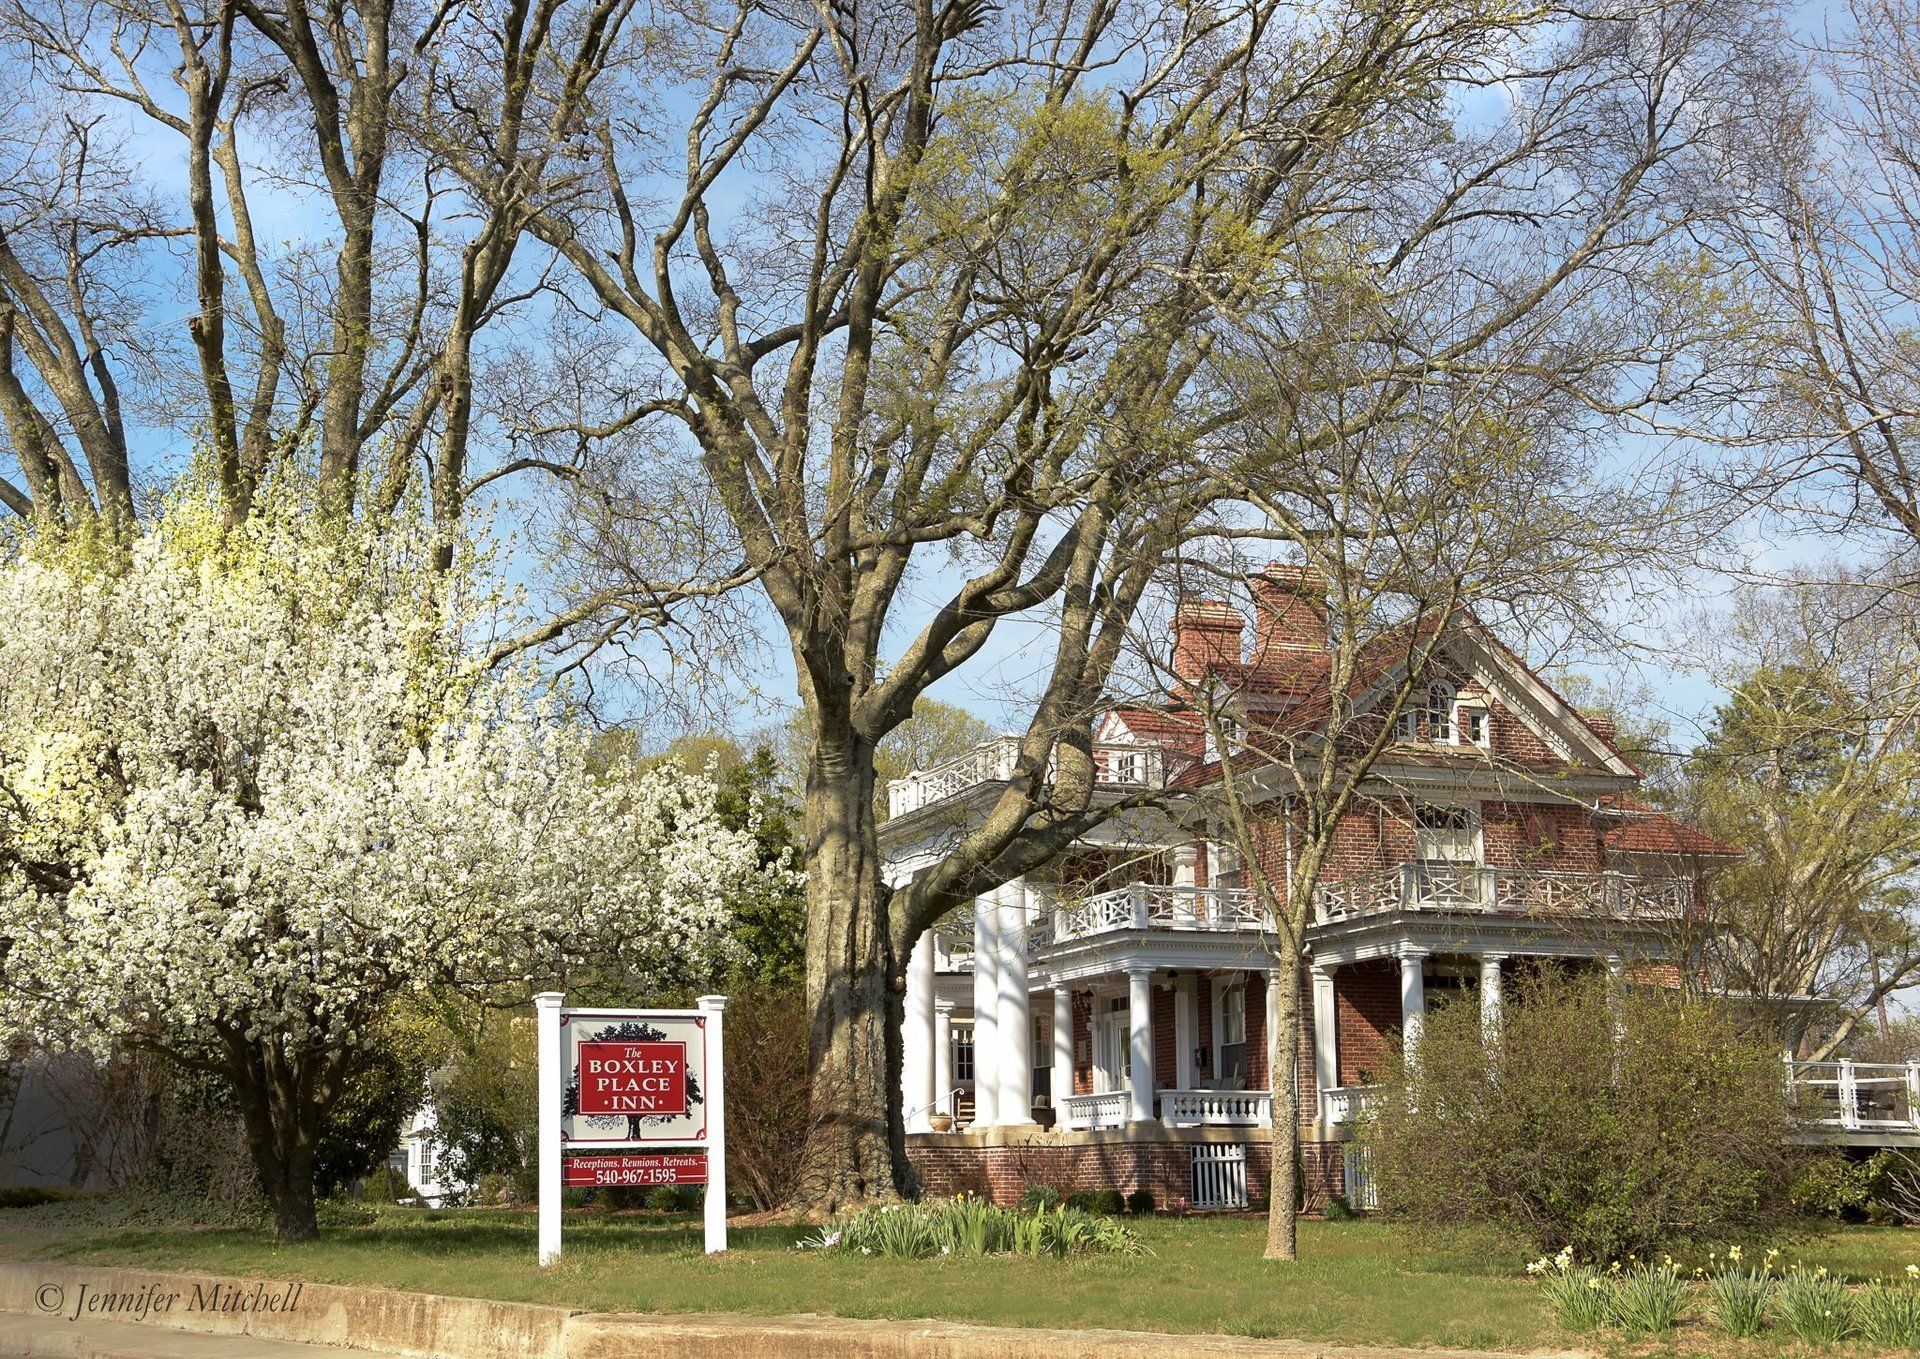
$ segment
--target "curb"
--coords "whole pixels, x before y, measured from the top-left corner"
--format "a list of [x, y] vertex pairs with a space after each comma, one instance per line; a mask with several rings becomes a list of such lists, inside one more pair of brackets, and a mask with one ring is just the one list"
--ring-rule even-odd
[[[762, 1317], [727, 1314], [612, 1314], [572, 1311], [558, 1307], [330, 1285], [0, 1259], [0, 1315], [80, 1317], [73, 1324], [137, 1322], [170, 1330], [332, 1346], [419, 1359], [827, 1359], [1175, 1359], [1188, 1355], [1232, 1355], [1240, 1359], [1517, 1359], [1513, 1352], [1383, 1348], [1219, 1335], [979, 1326], [945, 1321], [872, 1321], [810, 1315]], [[1591, 1359], [1582, 1352], [1532, 1352], [1528, 1359]]]

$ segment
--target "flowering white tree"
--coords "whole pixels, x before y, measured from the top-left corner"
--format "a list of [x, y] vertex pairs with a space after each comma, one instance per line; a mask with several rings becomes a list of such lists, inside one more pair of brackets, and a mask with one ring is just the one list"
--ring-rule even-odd
[[730, 901], [759, 871], [754, 836], [715, 817], [713, 782], [669, 765], [615, 780], [592, 773], [587, 735], [527, 674], [472, 665], [473, 573], [433, 570], [436, 544], [390, 533], [374, 537], [287, 503], [230, 529], [210, 504], [181, 499], [124, 553], [28, 542], [0, 575], [0, 1036], [48, 1043], [149, 1046], [231, 1083], [282, 1240], [314, 1236], [313, 1152], [327, 1110], [366, 1055], [382, 1014], [407, 991], [443, 985], [502, 997], [588, 975], [644, 984], [722, 961]]

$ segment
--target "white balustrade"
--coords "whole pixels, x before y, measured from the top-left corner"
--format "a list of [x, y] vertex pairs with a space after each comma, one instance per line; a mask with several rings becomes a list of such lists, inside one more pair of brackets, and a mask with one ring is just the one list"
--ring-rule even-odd
[[1165, 886], [1138, 883], [1075, 901], [1059, 901], [1050, 918], [1035, 927], [1029, 937], [1035, 947], [1126, 929], [1218, 932], [1259, 931], [1266, 923], [1265, 911], [1251, 890]]
[[1920, 1064], [1866, 1063], [1843, 1060], [1814, 1062], [1786, 1058], [1788, 1095], [1795, 1118], [1803, 1124], [1838, 1128], [1848, 1131], [1879, 1130], [1920, 1130]]
[[1128, 1091], [1067, 1095], [1063, 1101], [1066, 1128], [1078, 1130], [1100, 1130], [1125, 1128], [1128, 1121]]
[[1378, 871], [1319, 883], [1315, 897], [1318, 920], [1328, 922], [1395, 910], [1435, 910], [1522, 914], [1574, 912], [1620, 917], [1670, 919], [1684, 916], [1692, 903], [1693, 884], [1686, 878], [1636, 875], [1614, 871], [1592, 872], [1500, 867], [1442, 861], [1409, 861]]
[[1271, 1092], [1264, 1091], [1161, 1090], [1159, 1096], [1162, 1122], [1171, 1127], [1216, 1126], [1247, 1127], [1271, 1126]]
[[1369, 1085], [1365, 1086], [1335, 1087], [1321, 1092], [1322, 1122], [1331, 1126], [1356, 1123], [1362, 1117], [1369, 1103], [1379, 1096], [1382, 1087]]
[[[983, 784], [1011, 779], [1019, 763], [1020, 737], [1002, 735], [928, 770], [914, 772], [888, 783], [889, 815], [898, 816], [958, 795]], [[1110, 787], [1163, 788], [1167, 768], [1161, 747], [1128, 743], [1093, 743], [1091, 750], [1096, 785]], [[1045, 777], [1053, 777], [1051, 761]]]

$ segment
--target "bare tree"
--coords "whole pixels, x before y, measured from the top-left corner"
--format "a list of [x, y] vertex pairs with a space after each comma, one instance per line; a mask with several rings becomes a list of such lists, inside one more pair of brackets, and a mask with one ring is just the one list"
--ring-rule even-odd
[[[0, 434], [19, 476], [0, 481], [0, 500], [19, 517], [70, 525], [97, 517], [122, 529], [136, 518], [143, 481], [165, 482], [169, 453], [191, 446], [238, 519], [264, 479], [295, 460], [313, 468], [333, 505], [388, 516], [411, 497], [451, 522], [477, 490], [511, 471], [572, 469], [511, 456], [513, 419], [488, 418], [475, 375], [507, 356], [479, 347], [483, 331], [545, 290], [540, 271], [514, 268], [529, 203], [578, 112], [578, 90], [551, 89], [507, 56], [483, 108], [466, 97], [476, 33], [518, 50], [531, 34], [593, 28], [614, 6], [568, 6], [556, 0], [499, 9], [289, 0], [8, 0], [0, 6], [0, 45], [20, 60], [0, 135]], [[409, 131], [445, 103], [484, 123], [492, 156], [513, 173], [496, 196], [477, 202]], [[491, 430], [504, 451], [474, 467], [475, 424]]]
[[1818, 38], [1780, 51], [1749, 97], [1761, 115], [1746, 125], [1751, 136], [1727, 142], [1720, 179], [1727, 187], [1722, 242], [1731, 274], [1727, 301], [1742, 312], [1748, 371], [1720, 436], [1759, 451], [1759, 457], [1735, 468], [1731, 482], [1753, 505], [1822, 531], [1853, 531], [1909, 555], [1920, 540], [1920, 479], [1913, 446], [1920, 419], [1920, 370], [1912, 340], [1915, 306], [1920, 303], [1920, 165], [1910, 139], [1920, 108], [1920, 8], [1906, 0], [1850, 0]]
[[[1279, 498], [1295, 465], [1309, 472], [1350, 433], [1499, 374], [1559, 394], [1561, 423], [1618, 417], [1684, 389], [1693, 322], [1667, 291], [1637, 286], [1669, 260], [1725, 80], [1753, 35], [1739, 5], [1646, 3], [1560, 14], [1463, 4], [1297, 8], [1261, 0], [1206, 7], [914, 4], [665, 8], [648, 26], [609, 21], [509, 51], [553, 89], [592, 89], [568, 131], [567, 197], [528, 205], [528, 229], [584, 283], [608, 344], [540, 424], [553, 450], [599, 449], [621, 475], [567, 502], [594, 529], [593, 570], [552, 636], [591, 647], [751, 583], [764, 597], [796, 671], [812, 749], [806, 792], [813, 1135], [799, 1202], [816, 1210], [895, 1194], [910, 1182], [896, 1082], [901, 973], [914, 938], [957, 904], [1058, 852], [1098, 818], [1088, 718], [1105, 698], [1131, 624], [1162, 568], [1196, 537], [1232, 535], [1234, 516]], [[1014, 775], [993, 810], [937, 866], [897, 890], [883, 887], [874, 813], [876, 749], [931, 685], [976, 659], [1006, 619], [1041, 618], [1049, 629]], [[1309, 371], [1261, 487], [1218, 475], [1215, 438], [1242, 418], [1243, 392], [1208, 375], [1248, 328], [1264, 332], [1271, 366]], [[519, 181], [474, 126], [443, 116], [433, 148], [489, 202]]]
[[[1197, 780], [1200, 815], [1219, 827], [1270, 925], [1278, 1027], [1269, 1038], [1274, 1147], [1267, 1256], [1294, 1258], [1300, 1114], [1298, 1059], [1305, 938], [1323, 873], [1354, 814], [1408, 796], [1387, 759], [1406, 718], [1426, 708], [1430, 680], [1461, 681], [1463, 654], [1496, 671], [1515, 664], [1499, 634], [1551, 651], [1610, 637], [1603, 613], [1631, 584], [1652, 579], [1688, 525], [1659, 483], [1637, 486], [1630, 475], [1591, 482], [1579, 422], [1560, 424], [1550, 400], [1524, 412], [1514, 397], [1528, 385], [1519, 377], [1452, 389], [1443, 408], [1403, 407], [1326, 449], [1309, 476], [1294, 450], [1292, 414], [1313, 384], [1268, 371], [1264, 379], [1288, 399], [1242, 402], [1253, 413], [1219, 449], [1222, 468], [1243, 479], [1245, 500], [1263, 507], [1216, 556], [1184, 562], [1181, 585], [1192, 594], [1236, 601], [1256, 622], [1255, 652], [1212, 658], [1204, 679], [1176, 684], [1194, 721], [1205, 724], [1211, 766]], [[1550, 775], [1488, 754], [1487, 771], [1515, 788], [1551, 786]], [[1249, 554], [1282, 552], [1298, 565], [1255, 570]], [[1491, 433], [1524, 419], [1530, 438]]]
[[1920, 854], [1920, 631], [1904, 592], [1857, 572], [1835, 571], [1741, 594], [1738, 613], [1699, 648], [1713, 678], [1728, 692], [1702, 743], [1685, 762], [1676, 796], [1692, 817], [1748, 851], [1745, 860], [1715, 876], [1710, 893], [1712, 931], [1702, 959], [1714, 984], [1745, 998], [1780, 1026], [1781, 1034], [1818, 1060], [1834, 1052], [1895, 993], [1920, 975], [1920, 927], [1914, 896]]

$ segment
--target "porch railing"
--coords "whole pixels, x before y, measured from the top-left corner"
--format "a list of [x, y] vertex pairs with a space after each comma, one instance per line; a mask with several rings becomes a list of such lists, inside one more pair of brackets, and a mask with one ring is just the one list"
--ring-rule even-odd
[[1076, 1094], [1066, 1096], [1063, 1102], [1066, 1128], [1079, 1130], [1122, 1129], [1128, 1122], [1129, 1093], [1124, 1090], [1094, 1094]]
[[1218, 1126], [1240, 1127], [1263, 1127], [1271, 1125], [1271, 1092], [1265, 1091], [1161, 1090], [1159, 1096], [1162, 1123], [1171, 1127]]
[[1118, 930], [1259, 931], [1266, 918], [1254, 894], [1246, 889], [1179, 887], [1138, 883], [1075, 901], [1060, 902], [1036, 916], [1029, 929], [1030, 944], [1038, 947]]
[[1318, 884], [1315, 897], [1317, 920], [1326, 923], [1394, 910], [1437, 910], [1519, 914], [1574, 912], [1625, 918], [1674, 919], [1685, 915], [1692, 901], [1692, 882], [1686, 878], [1646, 876], [1612, 871], [1588, 872], [1502, 867], [1429, 860], [1404, 862], [1382, 870]]
[[1321, 1092], [1322, 1121], [1329, 1126], [1357, 1123], [1370, 1102], [1378, 1097], [1383, 1087], [1373, 1085], [1361, 1086], [1335, 1087]]
[[1786, 1073], [1790, 1105], [1796, 1120], [1804, 1125], [1863, 1131], [1920, 1131], [1920, 1064], [1863, 1063], [1846, 1060], [1811, 1062], [1786, 1058]]
[[[1016, 736], [1003, 736], [978, 745], [966, 753], [923, 771], [916, 771], [888, 783], [889, 814], [895, 817], [944, 800], [986, 783], [1012, 779], [1017, 765], [1020, 741]], [[1097, 786], [1160, 788], [1165, 783], [1165, 760], [1161, 747], [1134, 744], [1095, 743], [1091, 749]]]

